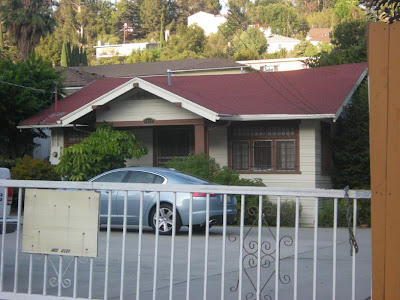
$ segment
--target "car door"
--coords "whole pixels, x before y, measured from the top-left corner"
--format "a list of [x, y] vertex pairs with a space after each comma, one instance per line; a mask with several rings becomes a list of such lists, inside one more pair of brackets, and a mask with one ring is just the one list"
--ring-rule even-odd
[[[118, 183], [122, 183], [127, 175], [129, 171], [124, 171], [116, 171], [103, 174], [92, 180], [92, 182], [103, 182]], [[100, 224], [107, 224], [108, 208], [108, 202], [110, 191], [106, 190], [100, 190]], [[117, 198], [120, 191], [112, 191], [111, 206], [111, 224], [122, 224], [122, 218], [118, 215], [117, 210]]]
[[[140, 191], [128, 191], [127, 212], [127, 224], [138, 225], [139, 223], [140, 201]], [[148, 172], [142, 171], [130, 171], [125, 180], [125, 182], [130, 183], [162, 183], [166, 180], [164, 178], [156, 174]], [[155, 192], [145, 191], [143, 201], [143, 212], [146, 212], [151, 204], [154, 203], [156, 194]], [[124, 203], [125, 191], [119, 191], [117, 198], [117, 214], [123, 218], [124, 210]], [[147, 220], [148, 215], [143, 215], [143, 220]]]

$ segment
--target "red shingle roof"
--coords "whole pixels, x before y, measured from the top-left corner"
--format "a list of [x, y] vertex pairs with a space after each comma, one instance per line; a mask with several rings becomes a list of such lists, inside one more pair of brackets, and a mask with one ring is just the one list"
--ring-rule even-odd
[[54, 105], [49, 108], [22, 122], [19, 126], [30, 125], [38, 125], [55, 124], [61, 118], [88, 103], [110, 91], [116, 88], [122, 84], [130, 80], [126, 78], [102, 78], [104, 79], [99, 79], [89, 84], [85, 87], [76, 92], [62, 100], [58, 101], [58, 108], [56, 113]]
[[[234, 75], [186, 76], [172, 77], [172, 85], [168, 85], [167, 76], [149, 77], [141, 79], [175, 94], [221, 115], [261, 115], [280, 114], [295, 115], [336, 114], [366, 69], [368, 63], [351, 64], [283, 72], [238, 74]], [[129, 78], [104, 78], [95, 81], [58, 103], [58, 113], [52, 107], [21, 123], [20, 126], [54, 124], [64, 116], [87, 104], [130, 80]]]
[[147, 81], [220, 114], [246, 115], [263, 114], [335, 114], [351, 91], [367, 67], [366, 63], [352, 64], [283, 72], [254, 73], [235, 75], [184, 77], [172, 77], [172, 85], [168, 85], [166, 77], [143, 78]]

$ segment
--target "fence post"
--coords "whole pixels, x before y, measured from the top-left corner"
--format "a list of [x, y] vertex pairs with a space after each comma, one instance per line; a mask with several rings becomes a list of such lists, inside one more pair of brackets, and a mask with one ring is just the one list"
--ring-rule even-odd
[[400, 189], [399, 185], [400, 165], [400, 84], [400, 59], [397, 54], [400, 46], [400, 24], [371, 23], [368, 29], [368, 54], [370, 89], [370, 145], [371, 167], [371, 192], [372, 244], [372, 257], [373, 299], [400, 299], [400, 257], [397, 253], [400, 247], [400, 219], [398, 215], [400, 211]]

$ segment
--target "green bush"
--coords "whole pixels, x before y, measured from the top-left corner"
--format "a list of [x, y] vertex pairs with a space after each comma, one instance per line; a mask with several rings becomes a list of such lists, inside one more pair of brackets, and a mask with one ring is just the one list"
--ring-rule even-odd
[[[295, 227], [296, 205], [295, 201], [289, 200], [281, 200], [281, 207], [280, 226], [285, 227]], [[245, 199], [246, 203], [245, 204], [246, 209], [245, 216], [245, 225], [251, 225], [258, 226], [258, 213], [259, 201], [257, 196], [250, 196]], [[273, 227], [277, 225], [277, 203], [268, 199], [263, 198], [263, 225], [267, 225]], [[235, 223], [240, 224], [240, 210], [239, 208], [238, 217]], [[300, 203], [299, 212], [299, 216], [303, 208]]]
[[64, 149], [61, 154], [60, 161], [56, 168], [58, 172], [65, 180], [74, 181], [84, 181], [104, 172], [112, 169], [125, 167], [125, 159], [135, 158], [139, 158], [143, 155], [147, 154], [147, 148], [142, 145], [142, 142], [137, 140], [134, 134], [127, 131], [117, 130], [113, 128], [111, 124], [102, 124], [97, 127], [96, 131], [91, 133], [91, 135], [80, 142]]
[[[173, 168], [180, 171], [197, 176], [218, 184], [224, 185], [247, 186], [257, 186], [261, 187], [265, 185], [260, 178], [248, 179], [240, 178], [239, 174], [234, 170], [227, 167], [222, 167], [216, 162], [214, 158], [210, 158], [205, 153], [195, 155], [193, 153], [186, 157], [174, 158], [165, 164], [164, 167]], [[258, 221], [259, 196], [245, 196], [245, 225], [255, 225]], [[281, 201], [281, 226], [294, 226], [295, 222], [295, 202], [291, 201]], [[273, 202], [264, 197], [263, 202], [263, 211], [265, 219], [269, 226], [276, 226], [276, 203]], [[241, 199], [240, 195], [236, 195], [238, 202], [238, 217], [235, 224], [240, 224], [240, 219]]]
[[55, 170], [55, 166], [52, 165], [48, 162], [44, 160], [40, 159], [34, 159], [27, 155], [22, 158], [18, 158], [15, 166], [10, 171], [12, 179], [21, 180], [45, 180], [56, 181], [60, 180], [60, 177]]
[[[333, 221], [334, 211], [334, 201], [331, 199], [327, 200], [323, 200], [322, 205], [319, 210], [319, 215], [318, 222], [320, 227], [333, 227], [334, 219]], [[366, 224], [370, 225], [371, 222], [370, 217], [370, 200], [359, 200], [357, 207], [357, 225]], [[343, 198], [338, 201], [337, 216], [338, 214], [337, 227], [348, 227], [347, 213], [346, 202]], [[353, 210], [352, 199], [351, 202], [351, 215], [353, 215]]]

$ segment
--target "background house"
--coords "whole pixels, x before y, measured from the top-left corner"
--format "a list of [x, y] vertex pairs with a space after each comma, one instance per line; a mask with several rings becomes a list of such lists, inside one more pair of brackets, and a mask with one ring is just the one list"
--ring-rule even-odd
[[208, 13], [200, 11], [188, 17], [188, 26], [195, 24], [202, 28], [204, 31], [206, 36], [208, 36], [212, 33], [217, 33], [218, 31], [218, 27], [224, 23], [226, 22], [226, 16], [224, 15], [215, 15]]
[[[210, 154], [221, 165], [236, 169], [243, 178], [261, 178], [267, 186], [288, 187], [330, 188], [330, 125], [337, 119], [356, 88], [366, 75], [366, 64], [353, 64], [285, 72], [256, 73], [227, 75], [193, 76], [157, 76], [137, 78], [105, 78], [97, 80], [59, 102], [57, 111], [52, 107], [21, 123], [19, 129], [45, 127], [52, 129], [51, 163], [57, 163], [61, 149], [82, 140], [100, 123], [107, 122], [122, 130], [130, 130], [145, 144], [149, 151], [146, 156], [126, 162], [127, 166], [161, 166], [174, 156], [187, 156], [190, 152]], [[313, 201], [303, 201], [302, 224], [313, 224]]]
[[326, 42], [330, 43], [331, 39], [330, 38], [330, 34], [332, 30], [331, 28], [311, 28], [307, 34], [306, 39], [307, 41], [311, 41], [309, 42], [314, 45], [318, 45], [318, 43], [325, 42]]
[[290, 58], [268, 59], [257, 60], [237, 61], [238, 63], [246, 65], [257, 71], [264, 72], [270, 72], [285, 71], [296, 70], [307, 69], [308, 67], [306, 63], [307, 57], [300, 57], [296, 58]]
[[107, 43], [105, 45], [102, 41], [98, 41], [98, 46], [94, 46], [96, 53], [96, 60], [97, 62], [100, 58], [104, 58], [118, 56], [129, 56], [133, 51], [144, 50], [154, 49], [158, 47], [158, 42], [149, 42], [137, 43], [121, 44], [111, 45]]

